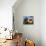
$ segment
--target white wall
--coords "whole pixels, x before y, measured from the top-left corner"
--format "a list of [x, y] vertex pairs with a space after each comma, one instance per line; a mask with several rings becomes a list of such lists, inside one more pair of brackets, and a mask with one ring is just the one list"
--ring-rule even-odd
[[12, 8], [13, 4], [17, 1], [15, 0], [0, 0], [0, 27], [6, 27], [10, 29], [12, 28]]
[[[23, 0], [23, 2], [19, 5], [18, 5], [16, 9], [16, 5], [14, 5], [14, 9], [12, 10], [16, 10], [14, 12], [15, 23], [15, 27], [17, 31], [18, 29], [18, 32], [22, 32], [23, 33], [25, 38], [28, 37], [26, 38], [31, 39], [35, 41], [36, 45], [37, 46], [41, 46], [41, 33], [40, 35], [41, 31], [40, 19], [41, 17], [40, 18], [41, 14], [41, 0]], [[24, 25], [23, 22], [23, 16], [34, 16], [34, 24], [32, 25]]]
[[46, 46], [46, 0], [42, 0], [41, 3], [41, 37], [42, 39], [41, 38], [42, 42], [42, 46]]

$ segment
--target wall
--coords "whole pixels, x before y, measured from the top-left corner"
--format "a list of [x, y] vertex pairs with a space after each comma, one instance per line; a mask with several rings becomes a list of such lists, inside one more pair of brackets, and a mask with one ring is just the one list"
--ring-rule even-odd
[[42, 42], [42, 46], [46, 46], [46, 0], [42, 0], [41, 3], [41, 37], [42, 39], [41, 38]]
[[[23, 37], [26, 38], [30, 39], [35, 41], [36, 46], [41, 46], [41, 33], [40, 35], [41, 31], [40, 19], [41, 17], [40, 18], [41, 15], [41, 0], [23, 0], [16, 8], [16, 5], [14, 5], [14, 10], [13, 8], [14, 14], [15, 23], [14, 21], [15, 25], [15, 30], [18, 30], [18, 32], [22, 32], [23, 33]], [[32, 25], [24, 25], [23, 22], [23, 16], [34, 16], [34, 24]]]

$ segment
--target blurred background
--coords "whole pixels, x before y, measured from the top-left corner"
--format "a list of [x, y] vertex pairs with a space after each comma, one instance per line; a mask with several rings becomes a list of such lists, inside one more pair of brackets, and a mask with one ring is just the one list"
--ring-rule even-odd
[[[15, 26], [15, 30], [13, 31], [18, 30], [18, 32], [22, 32], [24, 35], [23, 36], [24, 38], [33, 39], [35, 42], [37, 46], [46, 46], [46, 0], [18, 0], [20, 1], [17, 0], [0, 0], [0, 27], [6, 27], [10, 29], [14, 28], [13, 27], [13, 20], [12, 22], [13, 18], [13, 13], [14, 15], [15, 20], [14, 18], [15, 22], [14, 24], [17, 26]], [[34, 16], [34, 24], [32, 25], [24, 25], [23, 22], [23, 16], [31, 16], [29, 15]], [[17, 3], [15, 2], [17, 1]]]

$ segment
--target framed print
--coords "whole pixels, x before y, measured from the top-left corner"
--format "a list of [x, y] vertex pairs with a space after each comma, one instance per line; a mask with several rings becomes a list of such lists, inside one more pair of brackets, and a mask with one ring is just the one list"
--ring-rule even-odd
[[34, 17], [32, 16], [23, 16], [23, 24], [34, 24]]

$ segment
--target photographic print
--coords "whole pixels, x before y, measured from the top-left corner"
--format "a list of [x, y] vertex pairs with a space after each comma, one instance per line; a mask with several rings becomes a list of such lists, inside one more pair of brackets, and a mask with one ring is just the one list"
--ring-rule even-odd
[[34, 24], [34, 17], [32, 16], [23, 16], [23, 24]]

